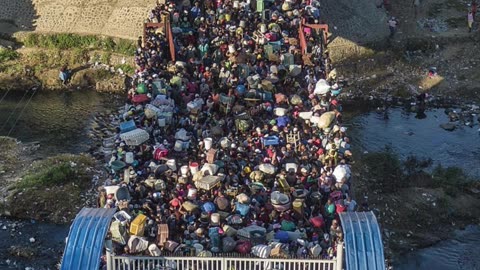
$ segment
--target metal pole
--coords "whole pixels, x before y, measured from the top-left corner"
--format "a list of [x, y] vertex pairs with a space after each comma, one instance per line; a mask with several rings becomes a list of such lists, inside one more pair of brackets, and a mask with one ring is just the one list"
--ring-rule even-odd
[[337, 249], [336, 266], [336, 270], [343, 270], [343, 257], [344, 251], [343, 242], [339, 242], [337, 245]]
[[105, 243], [106, 252], [106, 256], [107, 270], [113, 270], [112, 253], [112, 240], [106, 240]]

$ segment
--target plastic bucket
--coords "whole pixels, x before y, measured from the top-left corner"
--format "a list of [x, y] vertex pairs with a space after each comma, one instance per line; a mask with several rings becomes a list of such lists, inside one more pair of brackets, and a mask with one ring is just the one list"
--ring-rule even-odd
[[174, 147], [174, 151], [179, 152], [181, 152], [183, 149], [183, 142], [179, 140], [176, 140]]
[[190, 162], [189, 168], [192, 175], [193, 175], [198, 172], [198, 170], [199, 164], [196, 162], [192, 162], [191, 164]]
[[160, 118], [159, 117], [158, 122], [159, 127], [165, 127], [166, 125], [166, 119], [164, 118]]
[[133, 152], [126, 152], [125, 158], [125, 162], [128, 164], [132, 164], [134, 161], [134, 156]]
[[298, 167], [299, 166], [295, 163], [286, 163], [286, 168], [285, 168], [287, 172], [291, 170], [293, 170], [296, 174]]
[[292, 205], [293, 207], [296, 212], [303, 212], [303, 200], [297, 199], [292, 203]]
[[210, 218], [211, 218], [211, 223], [214, 224], [219, 224], [220, 222], [220, 214], [218, 213], [213, 213]]
[[180, 168], [181, 174], [182, 176], [186, 176], [188, 172], [189, 168], [189, 167], [185, 165]]
[[168, 160], [167, 160], [166, 164], [172, 171], [176, 171], [177, 169], [176, 164], [176, 160], [174, 159], [170, 159]]
[[197, 257], [201, 251], [202, 252], [204, 250], [203, 245], [197, 243], [192, 246], [195, 248], [195, 253]]
[[236, 50], [235, 49], [235, 45], [234, 44], [230, 44], [229, 46], [228, 44], [228, 52], [232, 54], [233, 52], [234, 54]]
[[260, 27], [260, 32], [264, 34], [265, 33], [267, 32], [267, 28], [266, 24], [261, 24]]
[[220, 145], [222, 148], [226, 148], [231, 145], [230, 139], [229, 141], [226, 137], [223, 137], [220, 141]]
[[189, 188], [191, 189], [188, 189], [187, 198], [190, 199], [195, 199], [197, 194], [197, 189], [193, 188]]
[[202, 141], [204, 141], [205, 148], [207, 151], [211, 149], [212, 148], [212, 144], [213, 142], [212, 138], [206, 138]]

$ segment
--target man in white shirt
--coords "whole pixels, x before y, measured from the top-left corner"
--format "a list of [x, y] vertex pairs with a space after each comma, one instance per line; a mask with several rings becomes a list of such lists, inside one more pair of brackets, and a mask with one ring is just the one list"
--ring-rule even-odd
[[388, 22], [389, 27], [390, 31], [390, 37], [392, 38], [394, 35], [396, 31], [396, 29], [398, 25], [398, 21], [395, 17], [391, 17], [391, 18]]

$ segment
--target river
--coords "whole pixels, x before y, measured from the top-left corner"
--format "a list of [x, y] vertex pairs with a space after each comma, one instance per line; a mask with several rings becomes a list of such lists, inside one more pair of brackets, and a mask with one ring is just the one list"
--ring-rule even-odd
[[[115, 102], [119, 98], [108, 94], [100, 94], [96, 92], [88, 90], [80, 90], [76, 91], [57, 92], [49, 91], [38, 91], [29, 102], [32, 93], [29, 93], [22, 99], [24, 92], [10, 92], [0, 104], [0, 136], [5, 136], [9, 134], [23, 142], [40, 142], [41, 146], [37, 153], [40, 156], [48, 156], [60, 153], [79, 153], [88, 150], [92, 142], [87, 135], [92, 120], [95, 113], [100, 112], [106, 112], [114, 108]], [[0, 92], [0, 97], [6, 93]]]
[[411, 154], [420, 157], [431, 158], [435, 164], [440, 164], [445, 167], [452, 166], [457, 166], [461, 168], [470, 175], [480, 177], [480, 149], [478, 125], [471, 127], [461, 125], [455, 130], [451, 132], [443, 130], [439, 125], [448, 122], [448, 116], [444, 113], [444, 109], [433, 109], [426, 111], [426, 118], [422, 119], [417, 119], [416, 114], [402, 108], [394, 108], [387, 111], [388, 119], [385, 119], [384, 113], [371, 112], [362, 114], [353, 118], [349, 123], [353, 128], [348, 132], [352, 137], [352, 146], [362, 152], [366, 151], [370, 152], [381, 151], [388, 145], [402, 158], [404, 158]]
[[[438, 125], [449, 121], [441, 108], [427, 111], [425, 119], [416, 119], [415, 115], [401, 108], [391, 108], [388, 113], [388, 118], [374, 112], [362, 113], [355, 112], [356, 116], [347, 121], [349, 125], [348, 132], [353, 139], [352, 144], [360, 151], [379, 151], [389, 144], [402, 158], [410, 154], [428, 157], [445, 166], [460, 166], [473, 176], [480, 176], [480, 149], [478, 127], [461, 127], [452, 132], [443, 131]], [[25, 142], [36, 141], [41, 143], [38, 155], [53, 155], [59, 153], [78, 153], [87, 150], [92, 141], [86, 136], [95, 112], [103, 112], [112, 107], [112, 97], [108, 95], [101, 95], [91, 91], [59, 92], [39, 92], [34, 96], [15, 126], [10, 135]], [[24, 269], [31, 266], [37, 269], [54, 269], [55, 264], [60, 260], [69, 227], [65, 226], [0, 219], [0, 269]], [[416, 251], [406, 256], [395, 264], [395, 269], [436, 269], [440, 270], [461, 269], [479, 269], [480, 259], [477, 246], [480, 246], [480, 228], [472, 226], [463, 231], [458, 231], [449, 239], [429, 248]], [[42, 244], [42, 248], [34, 262], [9, 255], [9, 249], [13, 245], [34, 246]], [[24, 93], [16, 93], [7, 96], [0, 106], [0, 123], [4, 124]], [[0, 134], [7, 135], [21, 110], [28, 100], [26, 97]], [[36, 239], [35, 244], [28, 241], [32, 236]]]

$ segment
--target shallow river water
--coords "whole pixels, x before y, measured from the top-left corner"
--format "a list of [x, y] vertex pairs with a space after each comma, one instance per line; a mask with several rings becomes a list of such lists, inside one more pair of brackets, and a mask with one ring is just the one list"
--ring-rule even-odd
[[439, 125], [448, 122], [448, 116], [444, 113], [444, 109], [434, 109], [426, 111], [426, 118], [422, 119], [416, 118], [416, 114], [412, 113], [400, 108], [395, 108], [388, 111], [388, 119], [385, 118], [383, 113], [370, 112], [356, 117], [349, 122], [352, 126], [351, 130], [347, 131], [352, 137], [352, 146], [362, 151], [374, 152], [384, 150], [386, 145], [390, 145], [397, 154], [404, 158], [411, 154], [420, 157], [431, 158], [434, 163], [447, 167], [450, 166], [457, 166], [462, 168], [470, 175], [480, 177], [480, 135], [478, 125], [471, 127], [460, 125], [458, 128], [451, 132], [443, 130]]
[[[427, 118], [417, 119], [415, 115], [400, 108], [389, 109], [388, 120], [384, 120], [384, 115], [373, 112], [359, 114], [347, 121], [349, 128], [348, 133], [353, 138], [352, 145], [360, 152], [382, 150], [388, 143], [402, 157], [412, 154], [431, 158], [445, 166], [460, 166], [473, 176], [480, 176], [480, 138], [477, 128], [461, 127], [452, 132], [443, 131], [438, 124], [449, 122], [442, 109], [434, 109], [426, 112]], [[40, 92], [32, 99], [10, 135], [25, 142], [38, 141], [42, 144], [38, 152], [43, 155], [53, 155], [57, 153], [71, 152], [75, 153], [86, 151], [91, 143], [86, 134], [95, 112], [104, 111], [106, 107], [112, 107], [111, 96], [102, 95], [89, 91], [75, 91], [64, 93]], [[0, 269], [24, 269], [28, 266], [37, 269], [52, 269], [60, 259], [69, 227], [23, 221], [19, 223], [20, 229], [12, 231], [12, 220], [0, 219]], [[477, 250], [480, 245], [480, 228], [471, 226], [464, 231], [457, 231], [451, 238], [432, 247], [413, 252], [395, 264], [395, 269], [436, 269], [440, 270], [461, 269], [480, 269], [480, 254]], [[44, 248], [35, 262], [9, 256], [8, 249], [11, 245], [34, 246], [41, 242]], [[0, 105], [0, 123], [3, 125], [23, 94], [8, 95]], [[11, 119], [0, 132], [0, 135], [7, 135], [15, 120]], [[16, 119], [24, 106], [20, 106], [11, 118]], [[29, 237], [35, 237], [36, 243], [29, 243]], [[22, 235], [17, 234], [20, 230]]]
[[[16, 93], [10, 92], [0, 104], [0, 136], [10, 135], [25, 143], [36, 141], [40, 142], [39, 154], [48, 156], [60, 153], [77, 153], [88, 150], [91, 141], [87, 134], [93, 115], [97, 112], [112, 108], [114, 97], [108, 94], [100, 94], [93, 91], [80, 90], [68, 92], [41, 91], [37, 92], [29, 102], [30, 94], [29, 92], [22, 101], [23, 93]], [[0, 91], [0, 97], [5, 94]]]

